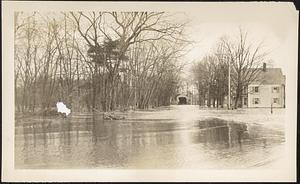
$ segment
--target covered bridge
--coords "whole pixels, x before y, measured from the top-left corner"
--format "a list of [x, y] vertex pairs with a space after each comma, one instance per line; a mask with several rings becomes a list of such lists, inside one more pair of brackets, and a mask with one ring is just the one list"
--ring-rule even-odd
[[175, 100], [176, 98], [176, 103], [179, 105], [188, 104], [189, 102], [189, 97], [186, 95], [182, 94], [178, 94], [177, 96], [176, 94]]

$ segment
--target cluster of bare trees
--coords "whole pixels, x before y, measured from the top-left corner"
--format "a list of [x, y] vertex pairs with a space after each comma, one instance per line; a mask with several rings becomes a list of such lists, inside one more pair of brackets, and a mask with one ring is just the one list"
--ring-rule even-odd
[[[197, 87], [199, 95], [199, 104], [202, 106], [206, 105], [209, 107], [224, 107], [224, 102], [228, 103], [225, 97], [228, 97], [229, 89], [230, 89], [231, 105], [235, 108], [241, 107], [242, 99], [248, 92], [247, 86], [256, 79], [261, 69], [263, 64], [266, 60], [266, 52], [262, 52], [262, 44], [255, 44], [248, 40], [246, 32], [240, 29], [239, 36], [235, 38], [223, 37], [218, 41], [214, 50], [214, 51], [206, 56], [193, 67], [193, 73], [195, 84]], [[230, 74], [230, 88], [228, 86], [228, 82], [229, 72]]]
[[31, 13], [15, 12], [14, 42], [15, 48], [15, 99], [17, 111], [26, 112], [45, 111], [55, 106], [55, 102], [62, 101], [74, 111], [89, 110], [109, 111], [118, 109], [139, 108], [147, 108], [151, 106], [168, 105], [178, 86], [179, 76], [182, 66], [179, 59], [184, 53], [184, 48], [188, 43], [184, 38], [185, 23], [172, 21], [169, 14], [162, 12], [68, 12], [41, 14], [37, 12]]

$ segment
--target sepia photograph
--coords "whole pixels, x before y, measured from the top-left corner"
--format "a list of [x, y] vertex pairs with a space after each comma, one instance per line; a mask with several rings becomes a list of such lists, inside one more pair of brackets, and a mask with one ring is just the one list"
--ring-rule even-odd
[[240, 3], [162, 2], [57, 2], [46, 1], [26, 2], [7, 1], [3, 3], [2, 62], [2, 100], [3, 115], [2, 124], [2, 178], [6, 181], [211, 181], [296, 181], [296, 163], [298, 36], [298, 12], [293, 3], [263, 2]]

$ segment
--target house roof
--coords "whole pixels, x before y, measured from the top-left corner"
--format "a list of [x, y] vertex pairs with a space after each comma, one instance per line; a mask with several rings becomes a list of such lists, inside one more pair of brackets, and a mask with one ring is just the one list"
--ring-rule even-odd
[[266, 71], [264, 71], [261, 69], [258, 71], [256, 79], [250, 84], [258, 84], [262, 85], [273, 84], [285, 84], [285, 75], [282, 74], [282, 72], [281, 68], [266, 68]]

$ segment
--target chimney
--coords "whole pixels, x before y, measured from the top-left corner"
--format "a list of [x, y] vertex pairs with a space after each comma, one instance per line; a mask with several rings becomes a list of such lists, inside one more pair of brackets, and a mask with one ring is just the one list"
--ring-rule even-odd
[[263, 71], [266, 72], [266, 63], [263, 63]]

